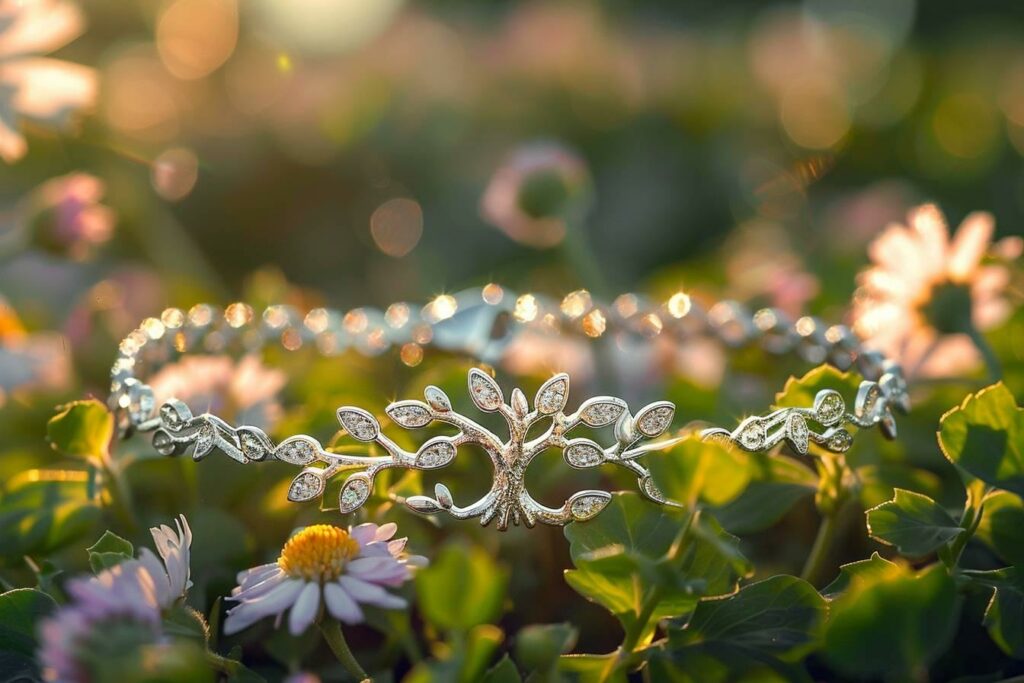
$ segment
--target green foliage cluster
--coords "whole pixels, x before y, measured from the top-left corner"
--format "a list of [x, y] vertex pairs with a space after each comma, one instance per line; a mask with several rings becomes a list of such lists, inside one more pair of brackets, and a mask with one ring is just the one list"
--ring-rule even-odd
[[[393, 499], [424, 488], [424, 474], [410, 471], [377, 487], [367, 518], [396, 519], [414, 550], [431, 558], [408, 591], [414, 610], [369, 610], [367, 624], [347, 631], [355, 655], [376, 680], [433, 681], [673, 681], [952, 680], [980, 668], [957, 653], [960, 643], [985, 654], [987, 681], [1022, 671], [1024, 641], [1024, 414], [1006, 385], [999, 383], [972, 394], [942, 416], [927, 469], [866, 432], [845, 456], [825, 452], [752, 454], [690, 435], [648, 460], [656, 484], [676, 505], [657, 506], [633, 492], [619, 492], [597, 519], [557, 529], [518, 530], [506, 535], [409, 515]], [[218, 464], [159, 459], [133, 440], [114, 448], [112, 416], [99, 401], [85, 400], [62, 406], [46, 429], [59, 468], [29, 470], [5, 482], [0, 500], [3, 578], [9, 591], [0, 596], [0, 669], [31, 678], [38, 675], [39, 622], [68, 600], [61, 586], [75, 573], [103, 571], [135, 555], [145, 528], [185, 505], [195, 533], [190, 600], [165, 614], [163, 629], [170, 642], [159, 648], [116, 630], [109, 635], [110, 647], [92, 657], [97, 680], [279, 680], [289, 671], [312, 669], [328, 680], [350, 678], [315, 630], [295, 638], [265, 622], [229, 639], [220, 633], [224, 602], [238, 570], [271, 559], [292, 527], [335, 519], [326, 512], [288, 507], [275, 500], [289, 472], [237, 469], [218, 482]], [[789, 382], [775, 400], [777, 406], [801, 405], [826, 385], [847, 392], [859, 378], [823, 366]], [[562, 491], [557, 462], [539, 462], [540, 494]], [[444, 386], [464, 371], [461, 364], [429, 368], [429, 377]], [[456, 464], [452, 475], [464, 484], [484, 474]], [[809, 516], [821, 522], [812, 544], [804, 524]], [[318, 377], [304, 392], [338, 380]], [[910, 437], [908, 448], [925, 447]]]

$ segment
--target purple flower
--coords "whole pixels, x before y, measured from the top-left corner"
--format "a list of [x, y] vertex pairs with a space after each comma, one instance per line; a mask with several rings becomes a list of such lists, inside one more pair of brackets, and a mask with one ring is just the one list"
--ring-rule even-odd
[[229, 599], [239, 603], [227, 613], [224, 626], [225, 634], [232, 635], [268, 616], [276, 616], [278, 625], [285, 611], [290, 610], [288, 623], [290, 633], [297, 635], [305, 631], [317, 617], [322, 601], [331, 616], [345, 623], [354, 624], [365, 620], [361, 605], [371, 605], [387, 609], [403, 609], [408, 605], [404, 599], [387, 591], [386, 587], [397, 587], [410, 579], [413, 567], [426, 565], [425, 557], [406, 555], [406, 538], [392, 540], [398, 526], [392, 523], [381, 526], [369, 523], [345, 530], [331, 525], [320, 524], [306, 527], [291, 537], [285, 545], [277, 562], [258, 566], [239, 573], [237, 586]]

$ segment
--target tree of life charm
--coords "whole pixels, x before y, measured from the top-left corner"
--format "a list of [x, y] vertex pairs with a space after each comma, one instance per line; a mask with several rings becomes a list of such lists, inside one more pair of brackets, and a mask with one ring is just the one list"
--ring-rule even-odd
[[[453, 411], [448, 397], [438, 388], [430, 385], [424, 392], [425, 401], [399, 401], [385, 408], [389, 418], [404, 428], [419, 428], [435, 421], [451, 424], [460, 430], [456, 435], [431, 438], [415, 454], [404, 452], [380, 432], [377, 421], [362, 409], [345, 407], [338, 410], [339, 420], [355, 438], [377, 441], [394, 459], [393, 464], [372, 466], [365, 472], [351, 476], [341, 491], [341, 511], [351, 511], [366, 499], [361, 495], [346, 496], [346, 491], [354, 480], [361, 491], [370, 489], [361, 482], [382, 466], [410, 466], [419, 469], [437, 469], [450, 463], [461, 444], [477, 444], [488, 454], [494, 470], [491, 489], [477, 501], [465, 507], [457, 505], [445, 484], [436, 484], [434, 497], [413, 495], [405, 500], [410, 509], [426, 514], [445, 512], [459, 519], [478, 518], [483, 526], [494, 520], [499, 531], [521, 523], [530, 528], [538, 522], [554, 525], [590, 519], [602, 510], [612, 497], [607, 491], [583, 490], [570, 497], [560, 508], [550, 508], [536, 501], [525, 487], [525, 473], [536, 456], [550, 448], [560, 448], [567, 463], [576, 468], [590, 468], [607, 462], [622, 465], [637, 475], [643, 493], [657, 502], [665, 502], [651, 481], [647, 470], [635, 460], [651, 449], [637, 445], [644, 440], [661, 435], [670, 425], [675, 406], [666, 402], [651, 403], [632, 416], [625, 402], [615, 397], [598, 397], [587, 400], [572, 414], [564, 413], [569, 391], [569, 376], [558, 373], [541, 386], [531, 407], [521, 389], [514, 389], [507, 403], [497, 382], [480, 369], [471, 369], [467, 380], [471, 399], [481, 411], [500, 414], [509, 427], [506, 441], [473, 420]], [[581, 424], [596, 428], [615, 424], [616, 443], [606, 448], [588, 439], [566, 439], [567, 433]], [[527, 439], [531, 427], [542, 420], [551, 421], [546, 431], [535, 439]]]
[[[525, 487], [525, 474], [532, 461], [548, 448], [559, 448], [570, 467], [585, 469], [609, 463], [625, 468], [637, 477], [640, 491], [651, 500], [669, 505], [638, 458], [673, 442], [642, 443], [664, 433], [674, 417], [674, 405], [664, 401], [651, 403], [632, 415], [625, 401], [608, 395], [587, 399], [574, 413], [565, 413], [569, 390], [569, 376], [558, 373], [541, 386], [531, 406], [521, 389], [514, 389], [507, 404], [497, 382], [480, 369], [471, 369], [467, 378], [470, 397], [479, 410], [502, 415], [509, 430], [505, 440], [470, 418], [455, 412], [447, 395], [434, 385], [424, 389], [424, 401], [408, 400], [391, 403], [384, 411], [395, 424], [407, 429], [419, 429], [436, 422], [450, 425], [459, 430], [453, 435], [431, 437], [414, 452], [407, 451], [385, 435], [376, 416], [358, 407], [341, 407], [336, 414], [347, 434], [360, 441], [377, 443], [387, 455], [359, 455], [328, 452], [317, 439], [306, 435], [292, 436], [275, 445], [263, 430], [249, 426], [234, 427], [212, 414], [193, 416], [187, 405], [173, 398], [162, 405], [152, 427], [154, 447], [164, 455], [177, 455], [192, 447], [196, 461], [217, 450], [242, 463], [276, 459], [303, 468], [290, 484], [287, 498], [298, 503], [322, 497], [328, 478], [349, 472], [339, 494], [339, 509], [343, 514], [357, 510], [370, 498], [376, 474], [386, 468], [433, 470], [449, 466], [462, 445], [478, 445], [491, 459], [494, 480], [487, 494], [467, 506], [456, 505], [450, 489], [438, 483], [432, 497], [421, 495], [408, 497], [405, 502], [412, 510], [425, 514], [445, 512], [458, 519], [478, 518], [484, 526], [495, 520], [500, 531], [521, 523], [531, 528], [538, 522], [555, 525], [591, 519], [612, 499], [609, 491], [585, 490], [572, 495], [560, 508], [547, 507], [534, 499]], [[605, 447], [587, 438], [566, 438], [569, 432], [580, 425], [596, 428], [614, 426], [615, 443]], [[529, 440], [531, 426], [548, 420], [547, 430]]]

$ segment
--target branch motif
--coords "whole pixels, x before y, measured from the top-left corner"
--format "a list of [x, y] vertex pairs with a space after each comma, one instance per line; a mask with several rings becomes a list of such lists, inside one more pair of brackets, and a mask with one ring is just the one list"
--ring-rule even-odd
[[[344, 470], [360, 469], [346, 478], [339, 495], [339, 510], [346, 514], [361, 507], [371, 495], [376, 473], [390, 467], [424, 470], [440, 469], [450, 464], [463, 444], [476, 444], [488, 454], [494, 471], [491, 490], [465, 508], [457, 505], [445, 484], [436, 484], [433, 497], [421, 495], [405, 499], [412, 510], [426, 514], [445, 512], [458, 519], [479, 518], [482, 526], [494, 521], [500, 531], [521, 523], [531, 528], [538, 522], [554, 525], [589, 519], [599, 513], [611, 499], [610, 492], [586, 489], [571, 496], [560, 508], [550, 508], [536, 501], [525, 488], [525, 474], [531, 462], [548, 448], [559, 448], [570, 467], [584, 469], [611, 462], [636, 474], [641, 492], [655, 502], [668, 503], [637, 458], [669, 443], [641, 444], [666, 432], [674, 415], [674, 405], [665, 401], [648, 404], [633, 416], [622, 399], [606, 396], [588, 399], [574, 412], [565, 414], [569, 390], [569, 375], [557, 374], [542, 385], [531, 406], [521, 389], [514, 389], [507, 403], [499, 384], [482, 370], [473, 368], [468, 377], [469, 394], [477, 408], [486, 413], [498, 412], [509, 427], [506, 441], [472, 419], [454, 411], [446, 393], [432, 385], [424, 390], [424, 401], [405, 400], [392, 403], [384, 410], [391, 420], [405, 429], [419, 429], [436, 422], [456, 427], [455, 435], [431, 437], [414, 452], [406, 451], [384, 434], [374, 415], [358, 407], [341, 407], [336, 414], [347, 434], [360, 441], [376, 443], [388, 454], [374, 457], [327, 452], [316, 439], [303, 435], [291, 437], [275, 445], [261, 429], [246, 426], [234, 428], [210, 413], [194, 417], [186, 404], [173, 399], [162, 405], [152, 443], [164, 455], [180, 454], [191, 445], [197, 461], [216, 449], [243, 464], [272, 457], [303, 468], [290, 485], [288, 496], [291, 501], [307, 501], [322, 496], [329, 478]], [[605, 447], [587, 438], [566, 439], [566, 435], [580, 424], [595, 428], [614, 425], [615, 443]], [[547, 430], [537, 438], [527, 439], [532, 426], [550, 420]]]

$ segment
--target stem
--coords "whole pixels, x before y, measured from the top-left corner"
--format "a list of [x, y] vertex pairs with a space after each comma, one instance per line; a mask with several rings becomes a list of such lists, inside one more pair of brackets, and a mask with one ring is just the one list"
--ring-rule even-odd
[[[625, 666], [629, 664], [631, 657], [647, 628], [653, 614], [662, 597], [660, 586], [656, 583], [645, 596], [633, 627], [627, 630], [622, 644], [619, 649], [618, 660], [615, 666], [604, 675], [601, 680], [605, 680]], [[684, 551], [689, 534], [700, 515], [700, 509], [694, 505], [665, 555], [665, 559], [674, 569], [684, 556]]]
[[213, 667], [220, 672], [230, 676], [236, 673], [238, 668], [238, 662], [229, 658], [220, 655], [207, 649], [205, 656], [208, 663]]
[[801, 578], [815, 586], [825, 567], [836, 532], [836, 511], [823, 515], [812, 548], [801, 573]]
[[345, 639], [339, 622], [332, 618], [320, 623], [320, 629], [328, 645], [341, 664], [354, 676], [361, 681], [367, 681], [371, 680], [354, 656]]
[[966, 333], [982, 355], [991, 380], [994, 382], [1002, 379], [1002, 370], [1001, 363], [988, 341], [973, 324], [967, 326]]

